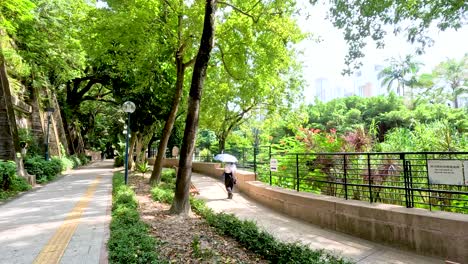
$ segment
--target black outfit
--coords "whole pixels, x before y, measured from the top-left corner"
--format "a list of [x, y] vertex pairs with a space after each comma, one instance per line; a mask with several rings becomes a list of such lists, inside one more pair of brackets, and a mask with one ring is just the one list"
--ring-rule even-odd
[[226, 173], [225, 171], [224, 175], [225, 181], [225, 186], [228, 193], [228, 198], [231, 199], [232, 199], [233, 194], [232, 193], [233, 187], [235, 183], [235, 179], [233, 173]]

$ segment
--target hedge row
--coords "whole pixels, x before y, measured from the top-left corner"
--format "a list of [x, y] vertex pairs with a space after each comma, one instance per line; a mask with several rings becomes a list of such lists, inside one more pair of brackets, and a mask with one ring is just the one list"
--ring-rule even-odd
[[25, 168], [29, 174], [36, 176], [36, 180], [38, 183], [42, 183], [50, 181], [56, 178], [56, 176], [62, 172], [68, 169], [75, 168], [79, 166], [87, 164], [89, 162], [88, 158], [84, 155], [71, 155], [73, 156], [58, 158], [60, 157], [52, 157], [48, 162], [41, 156], [35, 156], [29, 157], [25, 159], [24, 164]]
[[131, 188], [125, 185], [122, 173], [115, 173], [113, 179], [113, 194], [112, 217], [110, 228], [111, 231], [108, 243], [109, 255], [108, 257], [109, 263], [168, 263], [159, 258], [157, 252], [156, 241], [149, 233], [148, 226], [140, 219], [138, 211], [138, 203], [135, 194]]

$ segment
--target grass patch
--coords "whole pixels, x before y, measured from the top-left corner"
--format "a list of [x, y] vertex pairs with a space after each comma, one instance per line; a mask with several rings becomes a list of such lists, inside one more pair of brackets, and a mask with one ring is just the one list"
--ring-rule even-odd
[[[320, 264], [331, 263], [342, 264], [353, 263], [340, 258], [338, 258], [322, 250], [312, 250], [307, 246], [297, 243], [285, 243], [278, 240], [268, 233], [262, 230], [252, 221], [238, 219], [234, 214], [216, 213], [206, 205], [204, 201], [196, 198], [190, 198], [192, 210], [202, 217], [204, 217], [208, 224], [216, 228], [217, 232], [223, 235], [227, 235], [237, 240], [244, 247], [261, 256], [265, 259], [273, 263], [309, 263]], [[174, 195], [173, 189], [170, 183], [164, 182], [151, 190], [153, 199], [160, 202], [171, 203]], [[197, 245], [195, 240], [193, 246]]]
[[122, 173], [115, 173], [113, 179], [113, 190], [112, 219], [110, 227], [111, 232], [108, 244], [109, 254], [109, 263], [168, 263], [160, 259], [157, 253], [157, 241], [150, 235], [148, 226], [140, 219], [138, 211], [138, 203], [134, 191], [129, 187], [124, 184], [124, 179]]

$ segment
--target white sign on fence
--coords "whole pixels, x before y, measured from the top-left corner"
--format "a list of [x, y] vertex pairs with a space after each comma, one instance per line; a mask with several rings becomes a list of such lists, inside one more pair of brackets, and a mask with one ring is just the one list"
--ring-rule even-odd
[[463, 185], [464, 183], [463, 176], [462, 161], [456, 160], [428, 160], [427, 163], [429, 180], [430, 184], [437, 184], [458, 185]]
[[271, 159], [270, 162], [270, 171], [271, 171], [277, 172], [278, 166], [277, 168], [278, 164], [278, 161], [275, 159]]

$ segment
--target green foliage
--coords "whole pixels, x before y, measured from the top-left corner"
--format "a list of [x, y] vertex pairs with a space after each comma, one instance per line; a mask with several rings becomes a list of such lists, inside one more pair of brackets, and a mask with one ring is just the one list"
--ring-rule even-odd
[[115, 156], [114, 161], [114, 167], [120, 167], [124, 166], [124, 157], [120, 155], [116, 155], [118, 156]]
[[206, 149], [202, 149], [202, 151], [200, 151], [199, 155], [201, 160], [207, 162], [211, 162], [212, 160], [213, 155], [211, 151], [210, 150], [205, 148]]
[[69, 156], [68, 159], [71, 160], [72, 164], [73, 164], [73, 168], [76, 168], [83, 165], [85, 165], [90, 162], [89, 161], [88, 157], [85, 156], [87, 155], [81, 154], [76, 154]]
[[56, 162], [61, 164], [61, 170], [62, 172], [73, 168], [75, 167], [73, 161], [69, 158], [65, 156], [60, 157], [62, 158], [56, 157], [52, 157], [52, 160]]
[[15, 162], [11, 161], [0, 161], [0, 201], [14, 196], [19, 192], [30, 190], [31, 186], [27, 183], [25, 179], [16, 175], [16, 166]]
[[387, 90], [390, 92], [393, 88], [395, 82], [397, 83], [396, 90], [397, 95], [405, 95], [405, 87], [413, 87], [417, 82], [416, 75], [421, 65], [421, 63], [413, 61], [413, 55], [407, 55], [404, 59], [402, 58], [397, 59], [393, 58], [389, 60], [389, 66], [385, 67], [378, 75], [378, 78], [382, 80], [382, 85], [387, 86]]
[[152, 198], [156, 201], [160, 201], [159, 202], [171, 204], [173, 201], [174, 196], [173, 189], [170, 189], [168, 186], [163, 184], [162, 186], [158, 186], [153, 188], [151, 191]]
[[150, 263], [167, 263], [159, 258], [156, 250], [156, 241], [149, 233], [148, 227], [140, 218], [137, 209], [137, 201], [134, 193], [130, 187], [124, 185], [123, 175], [120, 173], [116, 173], [113, 178], [113, 202], [112, 219], [110, 227], [111, 232], [108, 244], [109, 254], [108, 259], [110, 263], [139, 263], [143, 264]]
[[145, 162], [139, 163], [136, 164], [136, 170], [141, 173], [143, 173], [144, 176], [149, 170], [150, 172], [150, 166], [149, 168], [148, 163], [146, 160]]
[[176, 178], [175, 171], [174, 169], [163, 169], [161, 177], [161, 181], [162, 181], [168, 184], [173, 184], [175, 185]]
[[11, 161], [4, 161], [0, 160], [0, 189], [5, 191], [10, 189], [13, 180], [16, 176], [16, 166], [15, 162]]
[[114, 205], [117, 206], [121, 206], [129, 208], [135, 209], [138, 207], [138, 203], [136, 199], [135, 195], [133, 191], [130, 187], [124, 185], [119, 187], [114, 197]]
[[25, 159], [24, 164], [25, 168], [29, 174], [35, 175], [37, 183], [42, 183], [50, 181], [54, 179], [61, 172], [64, 165], [60, 159], [52, 159], [48, 161], [44, 160], [44, 158], [40, 156], [37, 156]]
[[400, 151], [468, 151], [468, 142], [466, 133], [461, 133], [446, 121], [438, 121], [426, 124], [417, 123], [412, 130], [405, 128], [396, 128], [390, 131], [386, 134], [384, 142], [380, 143], [379, 147], [383, 152]]

